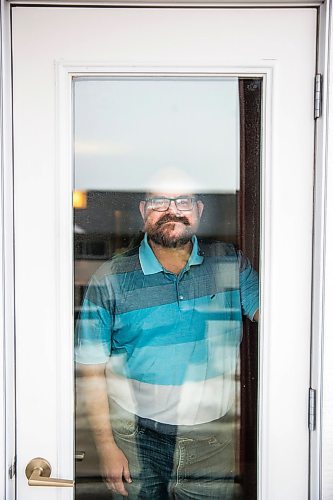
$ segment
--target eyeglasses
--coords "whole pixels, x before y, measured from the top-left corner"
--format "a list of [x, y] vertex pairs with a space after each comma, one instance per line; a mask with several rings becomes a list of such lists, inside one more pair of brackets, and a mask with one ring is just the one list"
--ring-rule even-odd
[[159, 212], [163, 212], [168, 210], [172, 201], [174, 201], [177, 209], [180, 211], [192, 211], [196, 197], [183, 196], [181, 197], [172, 198], [164, 197], [160, 197], [148, 198], [145, 200], [148, 208]]

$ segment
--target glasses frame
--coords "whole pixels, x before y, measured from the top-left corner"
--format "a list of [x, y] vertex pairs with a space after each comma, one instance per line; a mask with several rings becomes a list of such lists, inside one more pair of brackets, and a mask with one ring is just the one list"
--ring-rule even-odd
[[[151, 207], [150, 207], [153, 211], [162, 212], [166, 212], [170, 207], [172, 201], [174, 201], [177, 210], [182, 211], [192, 211], [194, 207], [194, 205], [197, 200], [195, 196], [179, 196], [177, 197], [153, 197], [147, 198], [145, 199], [145, 203], [153, 202], [155, 200], [163, 200], [168, 201], [168, 206], [164, 209], [159, 209]], [[192, 203], [191, 208], [185, 208], [187, 209], [182, 208], [178, 205], [178, 201], [184, 199], [188, 200]]]

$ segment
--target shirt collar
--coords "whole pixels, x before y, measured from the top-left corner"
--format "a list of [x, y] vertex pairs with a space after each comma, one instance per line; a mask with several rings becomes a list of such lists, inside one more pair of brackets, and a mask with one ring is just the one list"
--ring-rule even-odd
[[[145, 234], [144, 238], [141, 242], [139, 249], [139, 258], [142, 270], [145, 275], [155, 274], [164, 270], [162, 266], [156, 257], [148, 242], [147, 234]], [[200, 265], [203, 261], [204, 257], [199, 248], [197, 237], [194, 235], [192, 239], [193, 246], [192, 251], [186, 266], [188, 268], [193, 265]]]

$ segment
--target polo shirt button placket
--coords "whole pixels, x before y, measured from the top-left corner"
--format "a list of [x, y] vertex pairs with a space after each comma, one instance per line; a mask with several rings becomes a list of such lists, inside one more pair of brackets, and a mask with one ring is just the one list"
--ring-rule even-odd
[[181, 277], [182, 276], [178, 276], [177, 278], [176, 285], [176, 289], [178, 301], [178, 305], [184, 298], [184, 297], [180, 292], [179, 288]]

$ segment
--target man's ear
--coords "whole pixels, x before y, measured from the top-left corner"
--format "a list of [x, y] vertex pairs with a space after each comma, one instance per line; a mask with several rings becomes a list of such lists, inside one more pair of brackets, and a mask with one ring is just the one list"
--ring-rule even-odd
[[145, 218], [145, 201], [140, 201], [139, 208], [143, 221]]
[[197, 201], [198, 213], [200, 219], [201, 217], [204, 209], [204, 205], [202, 201], [200, 200]]

